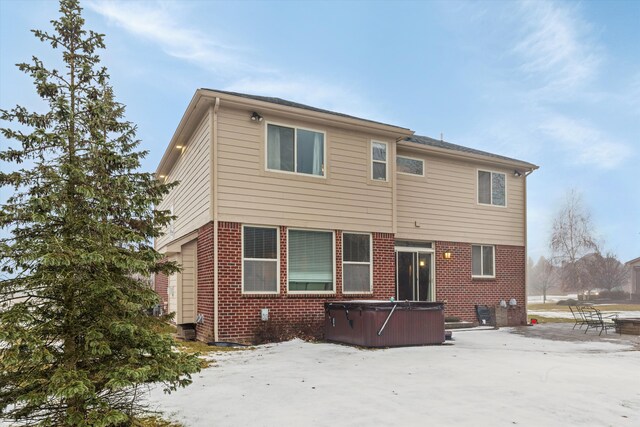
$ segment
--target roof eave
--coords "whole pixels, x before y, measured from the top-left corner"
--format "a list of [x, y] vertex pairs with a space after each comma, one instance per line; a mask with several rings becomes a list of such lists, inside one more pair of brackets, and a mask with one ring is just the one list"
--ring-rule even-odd
[[267, 101], [252, 99], [225, 93], [218, 92], [211, 89], [198, 89], [197, 93], [200, 93], [203, 98], [220, 98], [222, 103], [226, 105], [234, 105], [244, 107], [251, 107], [257, 109], [263, 108], [263, 109], [282, 113], [304, 119], [323, 120], [334, 124], [341, 124], [346, 126], [364, 129], [388, 136], [398, 138], [410, 136], [414, 134], [413, 130], [397, 126], [376, 122], [361, 118], [344, 116], [327, 112], [314, 111], [298, 107], [283, 105]]
[[408, 150], [422, 153], [426, 152], [439, 155], [445, 157], [454, 158], [462, 160], [480, 162], [502, 166], [514, 167], [524, 169], [527, 171], [533, 171], [539, 169], [538, 165], [514, 159], [506, 159], [492, 156], [460, 151], [427, 145], [409, 141], [398, 141], [398, 146]]

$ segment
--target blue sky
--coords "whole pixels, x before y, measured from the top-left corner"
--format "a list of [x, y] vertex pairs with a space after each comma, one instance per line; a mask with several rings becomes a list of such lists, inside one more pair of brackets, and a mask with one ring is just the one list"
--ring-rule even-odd
[[[595, 230], [605, 247], [625, 261], [640, 256], [640, 36], [640, 1], [492, 1], [354, 2], [148, 1], [109, 2], [83, 1], [88, 28], [107, 34], [103, 62], [109, 69], [118, 99], [128, 106], [128, 119], [137, 124], [143, 148], [151, 152], [142, 166], [153, 171], [196, 88], [205, 87], [274, 96], [411, 128], [418, 134], [439, 137], [441, 133], [451, 142], [522, 159], [542, 166], [528, 179], [529, 253], [534, 259], [547, 252], [550, 223], [569, 189], [578, 189], [592, 215]], [[55, 58], [51, 51], [31, 35], [29, 29], [50, 29], [49, 21], [57, 16], [57, 2], [0, 0], [0, 106], [5, 109], [18, 103], [35, 109], [42, 108], [29, 79], [12, 65], [36, 55], [47, 61]]]

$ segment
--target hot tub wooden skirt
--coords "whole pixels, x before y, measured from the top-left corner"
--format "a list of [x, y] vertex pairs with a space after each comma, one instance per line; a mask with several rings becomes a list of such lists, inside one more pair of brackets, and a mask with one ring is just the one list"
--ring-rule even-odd
[[396, 302], [382, 301], [335, 301], [325, 303], [325, 339], [331, 341], [367, 347], [385, 347], [408, 346], [441, 344], [445, 341], [444, 316], [444, 302], [429, 302], [407, 301]]

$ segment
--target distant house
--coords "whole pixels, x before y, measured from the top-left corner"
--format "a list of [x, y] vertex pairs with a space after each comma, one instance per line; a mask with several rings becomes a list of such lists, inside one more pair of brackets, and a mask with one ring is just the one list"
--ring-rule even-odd
[[537, 165], [421, 136], [408, 129], [273, 98], [199, 88], [186, 111], [157, 169], [158, 179], [181, 182], [160, 205], [178, 217], [155, 242], [157, 249], [183, 265], [183, 271], [170, 277], [157, 276], [155, 287], [178, 324], [197, 324], [197, 338], [204, 340], [248, 340], [266, 317], [275, 322], [311, 321], [318, 324], [324, 317], [323, 303], [328, 300], [361, 299], [446, 300], [446, 315], [475, 321], [474, 304], [496, 305], [515, 298], [520, 309], [511, 321], [525, 323], [526, 207], [526, 177]]
[[630, 271], [631, 283], [631, 288], [630, 292], [631, 292], [632, 299], [636, 299], [640, 300], [640, 257], [629, 261], [625, 265], [629, 267]]

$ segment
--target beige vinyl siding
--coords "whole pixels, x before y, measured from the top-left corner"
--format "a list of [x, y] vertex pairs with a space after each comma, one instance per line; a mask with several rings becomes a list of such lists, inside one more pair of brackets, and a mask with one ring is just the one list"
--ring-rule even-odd
[[[524, 245], [525, 237], [524, 210], [524, 177], [514, 178], [512, 169], [496, 168], [440, 157], [406, 154], [412, 157], [425, 159], [425, 177], [421, 177], [397, 174], [397, 207], [398, 223], [397, 238], [453, 241], [475, 243]], [[507, 207], [500, 207], [477, 204], [477, 169], [506, 173]]]
[[196, 287], [197, 276], [196, 253], [197, 240], [194, 240], [182, 246], [181, 253], [181, 258], [182, 272], [180, 274], [179, 288], [178, 293], [179, 297], [178, 323], [195, 323]]
[[173, 226], [173, 235], [168, 232], [156, 240], [156, 247], [161, 248], [168, 243], [206, 224], [210, 219], [211, 176], [210, 172], [209, 141], [210, 133], [209, 116], [205, 114], [200, 123], [184, 146], [184, 150], [168, 176], [167, 182], [180, 181], [179, 185], [170, 191], [158, 208], [168, 210], [173, 206], [176, 219]]
[[[390, 183], [369, 183], [369, 152], [371, 139], [387, 141], [387, 139], [341, 129], [264, 114], [264, 122], [258, 123], [249, 120], [250, 111], [225, 109], [223, 104], [218, 114], [218, 212], [220, 221], [233, 221], [245, 223], [359, 231], [392, 232], [392, 187]], [[326, 132], [325, 145], [327, 163], [326, 178], [265, 170], [266, 122]]]

